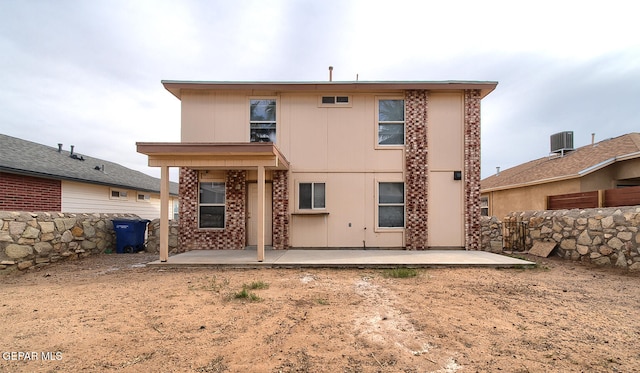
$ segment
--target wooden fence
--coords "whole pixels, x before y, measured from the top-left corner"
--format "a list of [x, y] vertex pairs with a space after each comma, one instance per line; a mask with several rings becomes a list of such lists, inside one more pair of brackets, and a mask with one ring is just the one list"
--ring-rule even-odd
[[596, 191], [557, 195], [547, 197], [547, 210], [572, 209], [578, 209], [604, 207], [608, 207], [629, 206], [640, 205], [640, 186], [629, 187]]

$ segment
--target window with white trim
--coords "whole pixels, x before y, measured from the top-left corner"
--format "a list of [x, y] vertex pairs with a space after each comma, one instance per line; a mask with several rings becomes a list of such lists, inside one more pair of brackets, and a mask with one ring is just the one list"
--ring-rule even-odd
[[140, 202], [149, 202], [150, 200], [150, 194], [140, 193], [138, 193], [137, 196], [137, 201]]
[[405, 137], [405, 107], [403, 99], [378, 99], [378, 122], [377, 127], [378, 141], [378, 145], [404, 145]]
[[378, 228], [400, 228], [404, 227], [405, 211], [404, 182], [378, 182]]
[[482, 197], [480, 201], [481, 216], [488, 216], [489, 212], [489, 208], [488, 197]]
[[179, 216], [179, 200], [174, 198], [172, 206], [173, 212], [173, 220], [178, 220]]
[[199, 182], [199, 228], [225, 228], [225, 182]]
[[300, 210], [311, 209], [323, 209], [326, 207], [325, 196], [325, 183], [299, 183], [298, 207]]
[[267, 142], [276, 143], [276, 99], [250, 99], [250, 142]]
[[128, 194], [126, 190], [112, 189], [110, 189], [110, 199], [117, 199], [128, 200]]

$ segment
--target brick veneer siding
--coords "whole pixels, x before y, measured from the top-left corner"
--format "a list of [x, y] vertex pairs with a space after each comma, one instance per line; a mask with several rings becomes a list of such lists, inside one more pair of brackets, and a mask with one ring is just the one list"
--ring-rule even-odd
[[273, 172], [273, 204], [272, 208], [273, 214], [273, 249], [288, 249], [289, 247], [289, 202], [288, 179], [288, 171], [284, 170], [277, 170]]
[[405, 95], [405, 123], [406, 133], [405, 156], [406, 178], [405, 182], [406, 194], [405, 207], [406, 211], [405, 234], [405, 245], [408, 250], [425, 250], [428, 246], [428, 167], [427, 158], [428, 154], [427, 133], [427, 118], [428, 96], [427, 91], [407, 91]]
[[61, 211], [61, 182], [62, 181], [0, 172], [0, 210], [31, 211]]
[[481, 146], [480, 127], [481, 120], [480, 113], [480, 90], [466, 90], [464, 100], [464, 134], [465, 138], [464, 155], [465, 189], [465, 245], [468, 250], [480, 250], [481, 246], [480, 221], [481, 214], [480, 201], [480, 180], [481, 176], [480, 163]]
[[199, 188], [197, 171], [182, 167], [180, 171], [180, 202], [179, 207], [180, 211], [179, 226], [179, 252], [200, 249], [244, 249], [246, 245], [245, 210], [246, 202], [246, 171], [240, 170], [230, 170], [226, 172], [226, 198], [225, 229], [199, 229], [198, 224], [198, 200]]

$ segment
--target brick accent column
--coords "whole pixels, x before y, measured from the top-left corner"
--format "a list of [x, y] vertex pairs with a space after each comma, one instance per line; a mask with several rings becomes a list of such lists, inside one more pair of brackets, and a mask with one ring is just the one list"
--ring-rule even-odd
[[244, 249], [246, 245], [246, 170], [227, 170], [225, 183], [226, 193], [225, 229], [199, 229], [198, 224], [198, 200], [199, 194], [198, 171], [182, 167], [180, 171], [179, 240], [179, 252], [201, 249]]
[[273, 249], [289, 249], [289, 202], [288, 179], [288, 170], [277, 170], [273, 172], [273, 204], [272, 208], [273, 214]]
[[405, 162], [406, 178], [405, 182], [406, 196], [405, 207], [406, 211], [405, 232], [405, 244], [407, 249], [414, 250], [425, 250], [428, 246], [428, 167], [427, 158], [428, 154], [427, 133], [427, 119], [428, 96], [427, 91], [407, 91], [405, 95], [405, 136], [406, 140], [405, 149]]
[[480, 250], [481, 246], [480, 224], [481, 210], [480, 206], [481, 150], [480, 123], [481, 125], [480, 108], [480, 90], [466, 90], [464, 100], [464, 122], [465, 149], [464, 153], [465, 191], [465, 245], [468, 250]]

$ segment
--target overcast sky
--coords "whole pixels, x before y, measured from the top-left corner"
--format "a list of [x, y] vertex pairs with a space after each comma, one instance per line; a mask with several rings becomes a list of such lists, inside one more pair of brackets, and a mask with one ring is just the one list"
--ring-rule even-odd
[[328, 65], [334, 66], [333, 81], [370, 80], [464, 80], [499, 81], [497, 89], [482, 101], [482, 178], [495, 173], [496, 166], [505, 169], [549, 154], [549, 135], [565, 130], [574, 131], [574, 146], [590, 144], [593, 132], [597, 141], [640, 130], [640, 41], [635, 1], [490, 1], [256, 0], [219, 1], [105, 0], [0, 0], [0, 133], [56, 147], [58, 143], [75, 146], [75, 152], [112, 161], [159, 177], [159, 170], [147, 167], [147, 157], [136, 152], [135, 141], [180, 141], [180, 102], [161, 86], [160, 80], [239, 81], [312, 81], [328, 79]]

